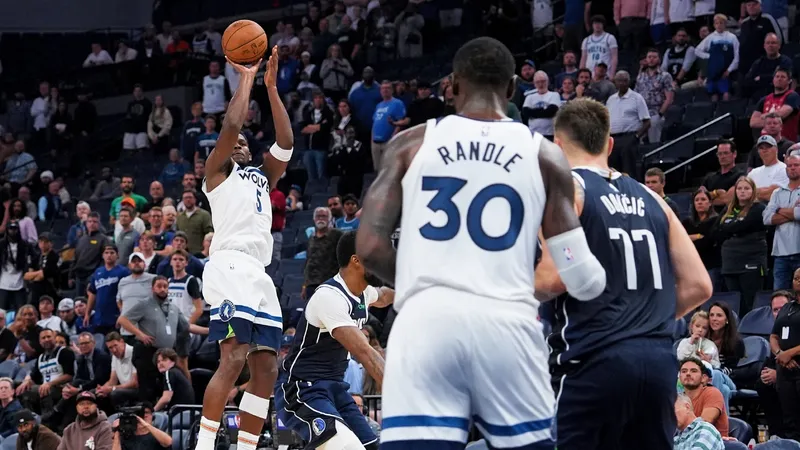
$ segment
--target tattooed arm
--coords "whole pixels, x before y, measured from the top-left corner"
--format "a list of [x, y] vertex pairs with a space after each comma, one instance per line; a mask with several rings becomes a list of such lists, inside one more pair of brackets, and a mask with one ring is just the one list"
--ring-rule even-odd
[[391, 236], [396, 228], [401, 212], [403, 196], [401, 182], [410, 162], [422, 143], [425, 131], [425, 124], [421, 124], [399, 134], [389, 142], [382, 158], [382, 166], [378, 176], [371, 186], [365, 198], [356, 239], [356, 251], [361, 261], [368, 270], [390, 284], [394, 283], [396, 268], [395, 264], [396, 252], [391, 241]]

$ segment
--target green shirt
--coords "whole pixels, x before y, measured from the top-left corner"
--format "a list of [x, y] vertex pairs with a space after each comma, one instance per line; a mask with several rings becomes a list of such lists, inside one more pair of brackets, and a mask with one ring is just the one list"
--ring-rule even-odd
[[522, 122], [520, 111], [516, 105], [512, 102], [508, 103], [507, 111], [506, 115], [510, 118], [514, 120], [516, 122]]
[[[116, 219], [117, 216], [121, 207], [121, 203], [125, 196], [125, 195], [114, 198], [111, 204], [109, 213], [110, 217]], [[137, 211], [141, 211], [147, 202], [146, 198], [142, 196], [135, 193], [131, 193], [130, 196], [134, 201], [136, 206]]]

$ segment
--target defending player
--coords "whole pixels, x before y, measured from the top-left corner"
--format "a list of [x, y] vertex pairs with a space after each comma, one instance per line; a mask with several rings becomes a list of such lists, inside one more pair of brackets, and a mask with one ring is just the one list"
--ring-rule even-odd
[[248, 111], [249, 97], [260, 62], [248, 68], [228, 61], [241, 75], [241, 81], [229, 105], [217, 145], [206, 161], [206, 176], [202, 187], [208, 198], [212, 210], [215, 235], [210, 251], [210, 261], [205, 265], [203, 292], [205, 300], [212, 308], [208, 339], [219, 341], [221, 354], [219, 365], [206, 390], [203, 401], [203, 412], [197, 446], [197, 450], [212, 450], [227, 396], [247, 360], [251, 378], [240, 405], [241, 423], [237, 444], [239, 450], [255, 450], [262, 427], [268, 412], [269, 400], [277, 374], [276, 351], [279, 347], [282, 330], [281, 310], [273, 282], [263, 269], [271, 262], [272, 244], [271, 231], [272, 217], [269, 189], [274, 188], [292, 155], [293, 135], [289, 119], [276, 88], [278, 57], [275, 47], [268, 61], [265, 80], [276, 130], [276, 141], [261, 167], [247, 167], [252, 158], [246, 139], [239, 133]]
[[[493, 448], [553, 449], [550, 432], [554, 401], [546, 363], [546, 349], [533, 288], [538, 229], [541, 223], [548, 246], [570, 253], [559, 268], [572, 294], [587, 300], [598, 296], [605, 284], [605, 273], [589, 250], [572, 204], [574, 190], [568, 165], [558, 147], [505, 116], [508, 97], [513, 93], [514, 59], [506, 47], [497, 40], [481, 37], [464, 44], [455, 55], [453, 89], [458, 114], [431, 121], [400, 134], [388, 144], [381, 170], [366, 198], [357, 237], [357, 253], [368, 270], [397, 286], [395, 308], [399, 311], [389, 340], [383, 394], [382, 449], [463, 449], [469, 426], [473, 419]], [[396, 255], [390, 239], [402, 210], [402, 235]]]
[[309, 300], [298, 326], [292, 349], [282, 364], [279, 381], [275, 388], [275, 406], [279, 418], [308, 442], [308, 448], [333, 450], [378, 449], [377, 438], [348, 391], [350, 386], [343, 380], [351, 354], [380, 385], [383, 378], [384, 358], [371, 346], [360, 330], [367, 320], [369, 306], [386, 307], [393, 302], [395, 292], [387, 288], [376, 289], [368, 284], [364, 267], [355, 253], [355, 231], [343, 235], [337, 244], [336, 255], [340, 269], [338, 274], [320, 285]]
[[[576, 186], [575, 205], [592, 252], [597, 256], [608, 275], [606, 287], [599, 297], [589, 302], [578, 302], [571, 295], [557, 299], [554, 307], [558, 323], [547, 341], [552, 349], [550, 361], [554, 386], [560, 385], [557, 404], [557, 446], [558, 450], [629, 449], [667, 450], [673, 448], [675, 385], [678, 368], [671, 337], [675, 317], [681, 317], [710, 297], [712, 288], [707, 271], [679, 220], [662, 199], [638, 182], [609, 168], [607, 160], [613, 146], [608, 111], [601, 103], [582, 98], [562, 106], [555, 119], [555, 140], [562, 148], [572, 166]], [[565, 256], [548, 247], [536, 274], [536, 297], [559, 295], [565, 291], [553, 262]]]

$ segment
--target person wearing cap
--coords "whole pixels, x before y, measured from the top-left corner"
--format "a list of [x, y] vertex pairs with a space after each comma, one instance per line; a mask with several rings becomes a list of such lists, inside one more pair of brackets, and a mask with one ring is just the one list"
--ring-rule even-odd
[[[774, 138], [777, 144], [778, 152], [778, 160], [784, 161], [786, 154], [800, 147], [797, 143], [785, 138], [782, 134], [783, 126], [783, 120], [777, 112], [773, 112], [763, 115], [763, 127], [761, 131], [761, 135], [768, 135]], [[757, 167], [763, 166], [763, 162], [759, 156], [758, 149], [756, 144], [749, 153], [747, 161], [747, 169], [751, 170]]]
[[286, 199], [287, 205], [287, 211], [292, 212], [300, 210], [303, 210], [302, 194], [303, 188], [299, 185], [295, 184], [290, 187], [289, 194]]
[[352, 194], [348, 194], [344, 196], [343, 205], [344, 216], [336, 220], [335, 228], [343, 231], [354, 230], [358, 229], [359, 223], [359, 219], [356, 214], [359, 209], [359, 203], [357, 198]]
[[408, 107], [409, 128], [426, 122], [427, 120], [443, 116], [444, 104], [438, 97], [432, 95], [431, 85], [428, 81], [418, 80], [417, 87], [417, 96]]
[[771, 135], [761, 135], [756, 142], [756, 146], [759, 155], [764, 164], [763, 166], [753, 169], [747, 176], [753, 180], [757, 188], [757, 195], [759, 201], [768, 202], [773, 192], [780, 187], [788, 186], [789, 180], [786, 170], [786, 164], [778, 159], [778, 153], [777, 142]]
[[130, 274], [130, 270], [126, 267], [117, 264], [118, 258], [117, 248], [112, 244], [107, 244], [103, 251], [103, 265], [97, 268], [91, 277], [87, 288], [88, 296], [87, 308], [84, 317], [84, 323], [88, 323], [90, 314], [95, 310], [96, 314], [93, 319], [94, 332], [104, 334], [115, 330], [117, 318], [120, 314], [116, 299], [120, 280]]
[[10, 221], [6, 228], [6, 236], [0, 240], [0, 261], [2, 265], [0, 269], [0, 307], [9, 310], [18, 308], [27, 303], [27, 294], [24, 283], [24, 274], [28, 271], [29, 263], [35, 256], [35, 251], [33, 246], [21, 238], [18, 222]]
[[[189, 261], [186, 270], [189, 274], [202, 279], [204, 265], [198, 258], [191, 254], [189, 254]], [[172, 242], [171, 251], [173, 254], [175, 250], [182, 250], [187, 251], [188, 237], [183, 231], [179, 231], [174, 234]], [[156, 271], [157, 274], [171, 279], [174, 275], [170, 262], [170, 257], [165, 257], [159, 264]]]
[[61, 441], [60, 437], [46, 426], [38, 424], [35, 416], [29, 409], [22, 409], [15, 414], [14, 419], [18, 436], [16, 444], [16, 450], [54, 450], [59, 448]]
[[39, 251], [37, 257], [32, 258], [30, 266], [23, 277], [28, 284], [32, 299], [38, 299], [44, 295], [56, 297], [59, 278], [61, 274], [58, 266], [59, 256], [52, 247], [50, 232], [45, 232], [38, 236], [38, 245]]
[[692, 401], [694, 414], [715, 427], [722, 437], [727, 437], [729, 433], [729, 426], [728, 415], [721, 392], [716, 387], [709, 385], [712, 377], [712, 369], [710, 364], [706, 365], [699, 359], [691, 357], [679, 361], [679, 380], [685, 393]]
[[40, 327], [58, 332], [62, 332], [65, 331], [65, 325], [59, 316], [53, 315], [54, 309], [54, 302], [53, 298], [47, 295], [45, 295], [39, 298], [38, 305], [40, 315], [40, 319], [37, 323]]
[[69, 298], [63, 298], [58, 304], [57, 312], [64, 324], [64, 330], [67, 335], [72, 336], [77, 335], [80, 331], [80, 322], [75, 312], [73, 299]]
[[[146, 257], [140, 252], [133, 252], [127, 260], [128, 268], [131, 274], [122, 278], [119, 282], [116, 301], [122, 316], [135, 305], [149, 298], [152, 294], [152, 281], [156, 275], [146, 272]], [[134, 337], [131, 333], [122, 328], [121, 332], [123, 336]]]
[[786, 173], [789, 181], [786, 185], [779, 185], [773, 192], [763, 213], [763, 221], [766, 226], [775, 226], [772, 254], [774, 258], [773, 279], [773, 286], [774, 290], [791, 289], [793, 275], [796, 269], [800, 268], [800, 209], [796, 209], [796, 205], [800, 202], [800, 163], [800, 155], [790, 155], [785, 158]]
[[67, 426], [64, 430], [61, 444], [57, 450], [111, 450], [113, 443], [113, 433], [112, 428], [105, 413], [98, 410], [96, 396], [90, 391], [84, 391], [77, 395], [76, 402], [77, 417], [75, 421]]

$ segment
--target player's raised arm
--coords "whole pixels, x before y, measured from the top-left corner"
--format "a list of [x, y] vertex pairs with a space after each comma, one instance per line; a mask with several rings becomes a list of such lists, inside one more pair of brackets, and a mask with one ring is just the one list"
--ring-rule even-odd
[[371, 272], [387, 282], [393, 284], [396, 271], [396, 252], [391, 241], [391, 236], [396, 228], [401, 213], [403, 197], [401, 182], [408, 168], [408, 164], [421, 145], [425, 132], [425, 125], [421, 124], [398, 134], [388, 144], [381, 162], [381, 168], [378, 176], [371, 186], [365, 198], [356, 239], [356, 252], [363, 265]]
[[284, 173], [292, 155], [294, 138], [290, 119], [277, 88], [278, 59], [277, 46], [274, 46], [267, 63], [267, 69], [264, 81], [267, 89], [276, 135], [276, 141], [272, 146], [262, 165], [262, 171], [266, 173], [270, 187], [274, 187]]
[[694, 245], [681, 222], [672, 210], [660, 196], [653, 195], [661, 206], [668, 218], [669, 224], [669, 250], [676, 282], [676, 318], [683, 317], [691, 311], [701, 305], [710, 298], [713, 292], [713, 285], [706, 269]]
[[224, 118], [220, 135], [215, 148], [209, 155], [206, 162], [206, 184], [208, 191], [212, 191], [228, 177], [231, 163], [230, 159], [237, 144], [240, 131], [247, 115], [250, 94], [261, 60], [249, 67], [238, 64], [228, 60], [232, 67], [241, 74], [240, 83], [230, 102]]
[[560, 147], [542, 138], [539, 154], [539, 161], [547, 198], [541, 229], [549, 253], [563, 283], [570, 295], [579, 300], [591, 300], [602, 293], [606, 285], [606, 272], [590, 250], [584, 233], [575, 210], [574, 200], [575, 192], [570, 167]]

